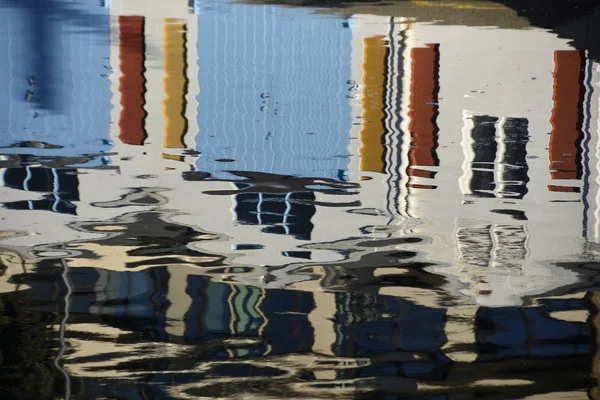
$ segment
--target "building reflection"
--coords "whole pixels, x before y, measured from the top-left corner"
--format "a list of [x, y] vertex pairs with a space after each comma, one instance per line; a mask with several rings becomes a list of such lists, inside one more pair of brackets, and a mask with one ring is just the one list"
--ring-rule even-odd
[[[218, 381], [220, 375], [229, 376], [232, 388], [238, 382], [253, 382], [252, 375], [234, 373], [237, 368], [247, 368], [253, 365], [271, 369], [282, 390], [293, 392], [294, 376], [303, 371], [308, 396], [326, 387], [333, 389], [348, 385], [358, 391], [356, 383], [380, 378], [382, 385], [400, 378], [405, 383], [395, 388], [402, 393], [418, 392], [427, 398], [464, 391], [484, 391], [492, 398], [502, 398], [508, 389], [522, 396], [558, 391], [578, 390], [587, 385], [581, 377], [589, 367], [584, 354], [590, 354], [594, 331], [595, 312], [593, 295], [541, 299], [533, 306], [493, 308], [459, 304], [448, 310], [440, 304], [423, 305], [400, 297], [357, 291], [330, 291], [298, 289], [268, 289], [217, 281], [194, 266], [173, 264], [134, 271], [84, 267], [67, 259], [68, 274], [65, 282], [61, 278], [64, 268], [58, 258], [35, 262], [9, 249], [2, 250], [3, 290], [14, 291], [3, 282], [22, 282], [23, 286], [17, 289], [22, 302], [35, 308], [35, 313], [49, 316], [69, 305], [67, 335], [70, 350], [64, 358], [65, 368], [88, 395], [107, 396], [115, 389], [128, 391], [140, 386], [158, 398], [183, 398], [192, 383], [189, 378], [205, 376], [195, 385], [200, 388]], [[311, 355], [320, 361], [310, 366], [281, 358]], [[94, 379], [111, 378], [115, 385], [96, 386]], [[143, 371], [155, 377], [151, 382], [140, 381], [138, 374]], [[169, 343], [175, 353], [164, 352], [158, 343]], [[249, 385], [241, 393], [251, 394], [262, 388]], [[268, 371], [256, 370], [258, 380], [269, 376]], [[528, 384], [523, 386], [514, 378], [527, 376]], [[434, 291], [424, 290], [424, 296], [435, 296]], [[16, 300], [9, 296], [4, 298], [7, 305]], [[168, 380], [173, 390], [164, 393]], [[562, 373], [563, 379], [548, 379]], [[147, 258], [158, 260], [158, 255]]]
[[[107, 177], [105, 192], [115, 198], [138, 176], [157, 176], [147, 184], [172, 189], [166, 201], [195, 216], [199, 228], [231, 237], [229, 248], [238, 251], [256, 245], [252, 264], [283, 265], [308, 259], [318, 262], [339, 262], [341, 252], [321, 256], [301, 248], [306, 240], [314, 244], [340, 242], [367, 229], [393, 237], [416, 234], [433, 238], [437, 249], [422, 247], [418, 250], [435, 255], [431, 263], [455, 266], [463, 285], [495, 274], [495, 270], [462, 273], [470, 268], [517, 266], [525, 273], [548, 261], [578, 256], [583, 242], [596, 240], [600, 229], [597, 156], [593, 151], [598, 127], [597, 64], [553, 34], [534, 30], [482, 30], [475, 27], [414, 23], [407, 18], [360, 15], [340, 19], [312, 13], [306, 9], [261, 5], [179, 4], [166, 14], [158, 4], [140, 8], [136, 2], [113, 1], [107, 9], [80, 1], [67, 6], [55, 1], [49, 7], [78, 25], [85, 14], [92, 28], [76, 34], [56, 33], [71, 45], [56, 45], [56, 52], [65, 55], [58, 61], [78, 75], [59, 97], [73, 99], [65, 115], [54, 111], [41, 117], [22, 94], [27, 92], [29, 59], [7, 44], [7, 66], [24, 64], [6, 77], [10, 105], [5, 136], [8, 156], [20, 153], [15, 134], [22, 125], [43, 149], [30, 151], [37, 155], [90, 156], [78, 166], [92, 167], [113, 164], [120, 171]], [[47, 209], [84, 218], [104, 217], [95, 206], [94, 173], [86, 174], [77, 169], [49, 167], [42, 158], [40, 166], [3, 170], [2, 187], [12, 190], [3, 202], [6, 208], [25, 210]], [[203, 181], [218, 181], [221, 192], [230, 179], [241, 192], [218, 196], [197, 195], [219, 218], [184, 201], [198, 184], [178, 177], [162, 180], [169, 170], [203, 177]], [[311, 187], [263, 191], [246, 186], [239, 172], [262, 172], [261, 180], [289, 176], [316, 179]], [[348, 192], [347, 206], [325, 210], [322, 204], [331, 204], [331, 191], [314, 189], [320, 179], [360, 185], [360, 191]], [[494, 55], [470, 42], [475, 55], [467, 64], [456, 39], [473, 40], [478, 35], [499, 43], [519, 41]], [[30, 23], [36, 7], [6, 8]], [[43, 193], [44, 199], [21, 200], [22, 190]], [[92, 156], [107, 143], [118, 156]], [[7, 35], [33, 44], [7, 24]], [[108, 58], [113, 74], [97, 74]], [[90, 134], [83, 142], [73, 141], [76, 131]], [[547, 249], [547, 238], [568, 238]], [[93, 93], [93, 107], [79, 98]], [[42, 186], [35, 183], [38, 174], [49, 176]], [[76, 50], [89, 42], [93, 44], [79, 57]], [[534, 57], [525, 69], [523, 53]], [[520, 69], [505, 68], [507, 62], [523, 65]], [[261, 183], [275, 187], [281, 180]], [[239, 27], [236, 20], [253, 21]], [[379, 218], [369, 210], [382, 210]], [[288, 237], [275, 240], [271, 234]], [[542, 72], [553, 67], [553, 75]], [[498, 286], [497, 293], [510, 289]]]
[[[44, 2], [30, 1], [1, 1], [0, 6], [1, 67], [4, 73], [0, 79], [0, 105], [5, 112], [0, 118], [0, 143], [2, 147], [10, 146], [17, 142], [39, 142], [63, 146], [52, 149], [52, 153], [69, 157], [110, 151], [109, 123], [110, 95], [108, 80], [109, 34], [108, 11], [91, 2], [53, 0]], [[43, 156], [48, 154], [49, 150], [38, 146], [39, 150], [28, 150], [33, 154]], [[100, 158], [87, 164], [93, 166], [103, 165], [107, 160]], [[14, 149], [4, 149], [3, 153], [19, 153]]]
[[[115, 1], [106, 9], [83, 2], [72, 3], [98, 15], [98, 28], [72, 34], [46, 34], [61, 66], [43, 71], [10, 41], [2, 41], [8, 73], [3, 79], [5, 113], [0, 180], [10, 246], [1, 251], [0, 289], [6, 294], [5, 310], [22, 300], [53, 327], [68, 306], [66, 369], [97, 397], [112, 397], [114, 389], [93, 380], [111, 377], [133, 398], [195, 396], [200, 387], [223, 396], [231, 388], [250, 394], [263, 390], [303, 387], [310, 395], [335, 388], [357, 396], [376, 379], [381, 391], [418, 392], [432, 399], [466, 391], [501, 399], [508, 386], [515, 397], [587, 388], [585, 356], [595, 350], [596, 294], [535, 298], [567, 286], [577, 293], [578, 272], [554, 261], [579, 258], [585, 245], [598, 240], [600, 227], [598, 132], [598, 65], [551, 33], [537, 30], [498, 30], [419, 23], [406, 18], [363, 15], [336, 19], [304, 9], [210, 1], [202, 4], [179, 2], [167, 11], [161, 2]], [[18, 236], [25, 216], [39, 222], [42, 243], [64, 241], [64, 246], [34, 247], [35, 260], [21, 253], [30, 236]], [[18, 8], [9, 6], [2, 37], [17, 38], [32, 46], [40, 32], [23, 35], [11, 20]], [[74, 79], [46, 88], [48, 77], [69, 67]], [[66, 101], [65, 113], [44, 106], [42, 94]], [[32, 24], [43, 15], [30, 6], [25, 16]], [[180, 386], [176, 394], [164, 392], [168, 380]], [[48, 156], [70, 158], [61, 166], [47, 160]], [[514, 370], [529, 378], [527, 384], [514, 381]], [[498, 43], [498, 53], [476, 43]]]

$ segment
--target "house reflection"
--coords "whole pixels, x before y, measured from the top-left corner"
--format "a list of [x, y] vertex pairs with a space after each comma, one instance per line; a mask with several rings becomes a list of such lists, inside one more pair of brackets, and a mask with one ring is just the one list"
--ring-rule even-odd
[[[38, 7], [10, 4], [0, 16], [7, 73], [0, 82], [6, 89], [2, 138], [3, 238], [14, 246], [1, 251], [0, 290], [15, 294], [50, 325], [68, 308], [66, 369], [96, 397], [115, 397], [115, 388], [97, 382], [110, 377], [131, 398], [195, 396], [205, 383], [217, 398], [230, 392], [306, 388], [305, 396], [326, 392], [331, 386], [360, 398], [362, 385], [414, 394], [419, 388], [427, 399], [469, 392], [501, 399], [509, 387], [514, 398], [587, 387], [585, 354], [595, 351], [596, 295], [576, 293], [583, 284], [578, 267], [569, 268], [554, 261], [580, 259], [584, 249], [594, 258], [595, 250], [589, 245], [600, 238], [599, 155], [593, 149], [598, 147], [598, 64], [565, 40], [538, 29], [478, 29], [476, 26], [423, 24], [404, 17], [331, 17], [305, 9], [223, 2], [177, 2], [165, 11], [164, 1], [114, 1], [107, 10], [86, 1], [65, 3], [55, 0]], [[514, 381], [514, 370], [528, 377], [527, 385]], [[23, 35], [14, 21], [32, 25]], [[179, 393], [165, 393], [170, 381]], [[75, 32], [59, 30], [72, 22]], [[574, 293], [537, 299], [538, 295]], [[40, 235], [21, 235], [23, 228]]]
[[[352, 249], [325, 249], [326, 245], [367, 233], [368, 238], [429, 237], [414, 247], [440, 273], [455, 277], [447, 288], [475, 296], [484, 303], [490, 288], [498, 295], [493, 305], [512, 304], [523, 295], [548, 290], [561, 282], [574, 283], [577, 274], [542, 266], [549, 261], [578, 257], [585, 242], [598, 240], [600, 229], [597, 156], [598, 104], [596, 63], [555, 35], [536, 29], [480, 29], [475, 26], [416, 23], [408, 18], [361, 15], [339, 18], [301, 8], [221, 3], [177, 3], [166, 12], [160, 3], [112, 1], [106, 9], [83, 0], [68, 4], [55, 0], [43, 6], [85, 30], [47, 34], [56, 44], [52, 53], [62, 75], [70, 68], [74, 77], [54, 86], [66, 92], [57, 96], [70, 104], [63, 114], [48, 111], [47, 115], [23, 99], [32, 62], [21, 46], [2, 41], [7, 50], [4, 62], [12, 72], [6, 76], [7, 130], [2, 136], [9, 169], [2, 172], [5, 208], [28, 210], [52, 209], [57, 215], [35, 218], [43, 240], [54, 234], [54, 225], [67, 225], [74, 214], [80, 219], [113, 218], [118, 211], [97, 205], [126, 195], [132, 181], [144, 177], [144, 187], [165, 188], [164, 203], [192, 216], [194, 228], [229, 237], [203, 250], [256, 266], [346, 262]], [[4, 2], [7, 13], [26, 21], [43, 17], [55, 28], [55, 21], [37, 8]], [[537, 283], [529, 289], [506, 287], [502, 275], [517, 265], [524, 278]], [[41, 157], [46, 155], [75, 157], [58, 168], [43, 158], [24, 159], [23, 151]], [[7, 20], [6, 36], [30, 45], [36, 41], [22, 34]], [[25, 190], [43, 194], [44, 199], [22, 199]], [[78, 167], [99, 167], [111, 164], [119, 170], [82, 170]], [[40, 174], [48, 177], [42, 186], [29, 186]], [[68, 175], [78, 189], [63, 190]], [[492, 53], [484, 43], [498, 43], [500, 50]], [[291, 179], [312, 179], [296, 186]], [[11, 214], [15, 227], [24, 220]], [[491, 285], [479, 291], [478, 281]], [[96, 188], [100, 178], [106, 189]], [[238, 27], [237, 21], [253, 21]]]
[[[90, 0], [67, 1], [59, 0], [40, 1], [30, 0], [21, 1], [3, 0], [0, 4], [0, 43], [1, 49], [0, 64], [5, 72], [0, 79], [0, 105], [5, 112], [0, 118], [0, 143], [4, 146], [21, 141], [40, 141], [65, 147], [53, 152], [58, 155], [71, 156], [108, 151], [110, 147], [109, 126], [110, 94], [107, 76], [111, 72], [108, 64], [109, 50], [109, 28], [108, 9], [99, 7], [98, 3]], [[45, 154], [39, 150], [36, 154]]]
[[[408, 383], [401, 390], [411, 392], [416, 391], [416, 384], [437, 382], [437, 388], [424, 385], [419, 392], [427, 398], [457, 391], [485, 389], [491, 398], [501, 398], [507, 389], [524, 396], [558, 390], [565, 391], [579, 389], [584, 382], [579, 378], [588, 369], [584, 355], [589, 353], [595, 318], [587, 319], [588, 300], [582, 296], [540, 299], [536, 306], [491, 308], [463, 304], [448, 308], [430, 301], [437, 293], [428, 289], [410, 301], [398, 296], [374, 294], [358, 290], [332, 292], [320, 289], [318, 281], [301, 289], [266, 289], [215, 280], [196, 265], [174, 263], [130, 272], [111, 263], [110, 269], [79, 266], [76, 258], [67, 259], [67, 282], [59, 278], [64, 270], [59, 259], [34, 262], [6, 248], [2, 252], [3, 282], [23, 282], [25, 286], [18, 289], [22, 300], [35, 306], [35, 313], [53, 313], [65, 306], [61, 299], [67, 298], [70, 312], [67, 330], [71, 350], [65, 357], [65, 367], [90, 395], [107, 397], [114, 388], [94, 385], [94, 379], [110, 377], [122, 391], [141, 385], [160, 399], [169, 375], [176, 379], [169, 398], [192, 384], [186, 376], [201, 376], [207, 366], [214, 370], [219, 363], [260, 363], [280, 371], [275, 376], [283, 390], [291, 390], [291, 375], [301, 372], [295, 368], [308, 368], [305, 377], [317, 392], [322, 385], [337, 386], [363, 380], [402, 378]], [[293, 363], [279, 364], [279, 359], [291, 356], [311, 355], [342, 361], [326, 368]], [[153, 383], [140, 383], [135, 377], [140, 367], [157, 378]], [[526, 374], [530, 383], [524, 386], [513, 382], [514, 373], [507, 371], [518, 366], [521, 375]], [[156, 344], [162, 342], [177, 346], [177, 354], [164, 353]], [[175, 358], [188, 365], [186, 373], [178, 372]], [[161, 255], [147, 256], [148, 263], [156, 265]], [[563, 380], [548, 379], [560, 370]], [[218, 377], [214, 374], [205, 378], [205, 384]], [[547, 357], [553, 357], [553, 366], [548, 366]], [[254, 393], [251, 386], [244, 389], [245, 393]], [[245, 378], [232, 376], [232, 383]], [[78, 332], [87, 332], [83, 341]]]

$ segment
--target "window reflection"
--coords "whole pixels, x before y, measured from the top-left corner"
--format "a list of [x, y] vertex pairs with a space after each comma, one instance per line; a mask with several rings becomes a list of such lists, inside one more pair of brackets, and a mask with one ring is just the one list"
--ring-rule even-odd
[[462, 179], [466, 184], [467, 189], [465, 193], [476, 197], [523, 199], [527, 192], [527, 183], [529, 182], [526, 145], [529, 141], [528, 120], [524, 118], [499, 118], [487, 115], [475, 115], [468, 118], [468, 135], [463, 145], [465, 153], [464, 170], [464, 175]]
[[24, 191], [41, 192], [45, 192], [49, 193], [41, 199], [22, 201], [11, 201], [2, 203], [5, 208], [19, 210], [46, 210], [66, 214], [76, 214], [76, 206], [72, 203], [80, 200], [78, 187], [79, 183], [76, 169], [68, 169], [70, 168], [59, 169], [39, 167], [25, 167], [23, 168], [8, 168], [0, 172], [2, 186]]
[[488, 116], [473, 116], [473, 128], [471, 132], [472, 145], [471, 143], [472, 157], [471, 162], [472, 174], [469, 185], [469, 188], [472, 194], [479, 197], [494, 197], [494, 191], [496, 187], [494, 172], [498, 146], [496, 140], [496, 124], [499, 118]]
[[234, 196], [234, 220], [240, 224], [257, 225], [268, 225], [262, 229], [267, 233], [291, 235], [300, 240], [310, 240], [312, 231], [314, 226], [311, 220], [316, 211], [315, 206], [310, 203], [316, 199], [313, 192], [293, 192], [285, 194], [251, 193], [238, 194]]
[[529, 169], [527, 163], [527, 151], [526, 146], [529, 141], [528, 120], [524, 118], [506, 118], [501, 125], [500, 148], [500, 155], [498, 177], [498, 195], [502, 198], [506, 198], [523, 199], [527, 192], [527, 184], [529, 181], [528, 173]]

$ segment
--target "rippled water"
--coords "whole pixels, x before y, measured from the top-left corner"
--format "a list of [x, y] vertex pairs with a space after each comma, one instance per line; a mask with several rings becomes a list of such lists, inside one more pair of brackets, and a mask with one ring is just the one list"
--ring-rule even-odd
[[0, 385], [1, 399], [292, 399], [338, 398], [357, 399], [600, 399], [600, 132], [600, 2], [588, 0], [354, 2], [349, 1], [101, 0], [0, 0]]

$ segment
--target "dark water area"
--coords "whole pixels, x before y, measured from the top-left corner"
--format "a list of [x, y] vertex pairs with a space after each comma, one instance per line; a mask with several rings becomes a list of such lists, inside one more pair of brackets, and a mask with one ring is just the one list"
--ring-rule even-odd
[[0, 0], [0, 387], [0, 399], [425, 399], [600, 399], [600, 2], [591, 0], [405, 1], [365, 2], [330, 0], [172, 0]]

